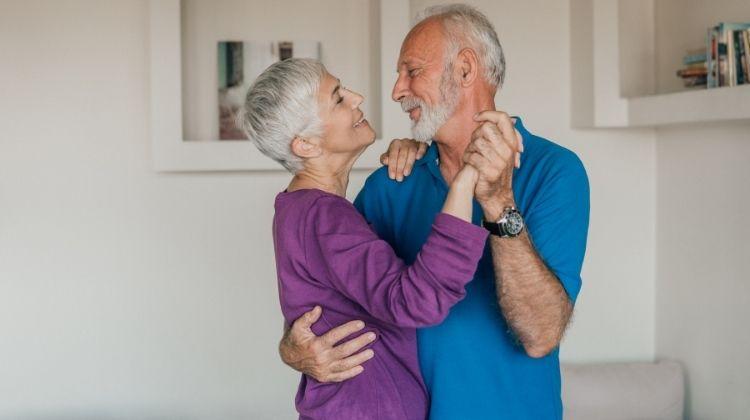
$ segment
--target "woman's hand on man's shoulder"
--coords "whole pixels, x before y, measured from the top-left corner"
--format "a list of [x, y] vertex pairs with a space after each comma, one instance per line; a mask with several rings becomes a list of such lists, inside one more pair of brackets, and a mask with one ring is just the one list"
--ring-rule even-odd
[[387, 151], [381, 155], [380, 160], [382, 164], [388, 166], [389, 178], [400, 182], [411, 173], [415, 161], [423, 157], [428, 147], [427, 143], [406, 138], [392, 140]]

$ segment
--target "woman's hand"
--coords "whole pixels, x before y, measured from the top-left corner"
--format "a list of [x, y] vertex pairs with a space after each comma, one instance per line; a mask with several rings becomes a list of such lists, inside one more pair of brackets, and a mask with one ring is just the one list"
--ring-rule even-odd
[[382, 164], [388, 166], [389, 173], [389, 177], [400, 182], [411, 173], [412, 168], [415, 161], [423, 157], [428, 147], [427, 143], [405, 138], [403, 139], [394, 139], [390, 144], [387, 152], [381, 155], [380, 160]]

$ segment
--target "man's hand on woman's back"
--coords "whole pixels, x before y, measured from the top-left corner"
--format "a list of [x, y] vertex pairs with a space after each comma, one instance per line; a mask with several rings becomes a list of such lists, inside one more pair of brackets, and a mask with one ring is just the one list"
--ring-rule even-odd
[[322, 309], [317, 305], [313, 310], [306, 313], [296, 320], [291, 327], [286, 329], [279, 345], [279, 352], [283, 362], [294, 369], [309, 376], [322, 383], [341, 382], [360, 374], [364, 369], [361, 365], [374, 356], [373, 349], [359, 351], [376, 339], [374, 332], [368, 332], [341, 344], [335, 345], [346, 337], [363, 329], [365, 324], [361, 321], [352, 321], [337, 327], [320, 336], [314, 334], [311, 327], [321, 316]]

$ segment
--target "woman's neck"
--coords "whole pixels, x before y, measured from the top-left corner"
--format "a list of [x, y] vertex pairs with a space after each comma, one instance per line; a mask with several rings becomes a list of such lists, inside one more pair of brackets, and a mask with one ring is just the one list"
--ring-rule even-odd
[[296, 173], [286, 190], [290, 192], [303, 189], [318, 189], [345, 198], [349, 179], [349, 171], [345, 170], [332, 172], [330, 171], [322, 171], [311, 168], [306, 168]]

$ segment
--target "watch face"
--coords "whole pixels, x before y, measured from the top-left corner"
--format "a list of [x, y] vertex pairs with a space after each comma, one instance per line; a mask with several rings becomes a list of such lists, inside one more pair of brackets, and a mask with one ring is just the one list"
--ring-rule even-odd
[[520, 234], [523, 229], [524, 225], [523, 219], [521, 215], [518, 211], [510, 211], [506, 216], [506, 221], [504, 227], [508, 234], [514, 236]]

